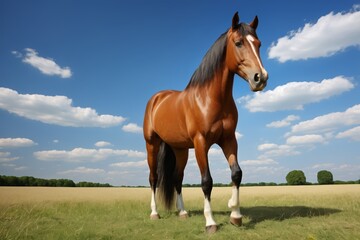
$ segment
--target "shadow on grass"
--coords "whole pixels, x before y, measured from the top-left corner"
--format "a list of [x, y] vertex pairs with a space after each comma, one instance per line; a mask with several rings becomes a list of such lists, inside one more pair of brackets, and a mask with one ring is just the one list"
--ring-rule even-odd
[[[338, 209], [324, 208], [315, 208], [303, 206], [257, 206], [253, 207], [249, 207], [241, 208], [241, 212], [245, 217], [251, 220], [242, 224], [246, 228], [253, 228], [257, 224], [267, 220], [280, 221], [300, 217], [306, 218], [310, 218], [329, 215], [341, 212], [342, 211]], [[214, 211], [214, 215], [230, 215], [230, 211]], [[190, 211], [190, 215], [203, 215], [203, 211], [196, 210], [194, 211]]]
[[289, 219], [301, 217], [306, 218], [311, 218], [315, 217], [324, 216], [341, 212], [342, 211], [338, 209], [324, 208], [317, 208], [302, 206], [270, 206], [272, 207], [264, 206], [255, 206], [257, 207], [241, 208], [242, 214], [249, 218], [250, 218], [250, 222], [243, 224], [247, 228], [252, 228], [258, 223], [268, 220], [281, 221]]

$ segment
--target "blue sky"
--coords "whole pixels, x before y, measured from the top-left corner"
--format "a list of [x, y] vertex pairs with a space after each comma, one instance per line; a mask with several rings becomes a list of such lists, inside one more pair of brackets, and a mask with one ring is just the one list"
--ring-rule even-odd
[[[148, 173], [142, 127], [144, 109], [148, 99], [160, 89], [184, 89], [205, 53], [219, 36], [229, 28], [233, 14], [238, 10], [241, 22], [251, 22], [257, 14], [259, 18], [258, 35], [262, 43], [261, 54], [263, 64], [270, 76], [265, 91], [252, 94], [247, 83], [236, 76], [233, 92], [239, 112], [237, 132], [239, 151], [239, 161], [244, 173], [242, 182], [285, 182], [286, 173], [294, 169], [304, 170], [308, 181], [316, 182], [316, 173], [323, 168], [332, 171], [335, 179], [350, 180], [360, 179], [360, 85], [360, 1], [302, 1], [294, 3], [289, 1], [55, 1], [5, 1], [0, 2], [0, 174], [21, 176], [29, 175], [41, 178], [68, 178], [77, 181], [107, 182], [116, 185], [148, 185]], [[211, 172], [215, 182], [230, 183], [230, 171], [219, 147], [215, 146], [209, 151]], [[201, 177], [192, 151], [183, 179], [185, 183], [199, 183]]]

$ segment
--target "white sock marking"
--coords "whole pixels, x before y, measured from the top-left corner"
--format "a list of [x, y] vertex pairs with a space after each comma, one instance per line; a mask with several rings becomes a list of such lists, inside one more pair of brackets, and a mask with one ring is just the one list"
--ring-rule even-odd
[[184, 208], [184, 204], [182, 196], [182, 193], [181, 193], [177, 195], [177, 207], [179, 211], [179, 215], [181, 215], [179, 216], [187, 214], [187, 212]]
[[206, 198], [205, 197], [204, 204], [204, 214], [206, 221], [206, 226], [209, 226], [216, 225], [216, 223], [213, 218], [212, 209], [211, 211], [210, 201]]
[[235, 186], [233, 186], [232, 193], [232, 195], [228, 203], [228, 207], [232, 209], [231, 214], [230, 216], [237, 219], [242, 217], [241, 212], [240, 214], [239, 201], [239, 189]]
[[152, 189], [151, 205], [151, 215], [158, 215], [158, 213], [156, 207], [155, 193]]

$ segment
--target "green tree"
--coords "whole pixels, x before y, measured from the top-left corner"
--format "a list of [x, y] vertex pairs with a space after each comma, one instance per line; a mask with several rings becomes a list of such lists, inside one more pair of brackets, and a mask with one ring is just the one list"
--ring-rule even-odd
[[319, 184], [332, 184], [334, 183], [333, 178], [333, 176], [331, 172], [326, 170], [322, 170], [317, 173], [317, 179]]
[[7, 184], [6, 176], [4, 176], [0, 175], [0, 186], [6, 186]]
[[18, 177], [13, 176], [9, 176], [7, 179], [7, 182], [8, 186], [18, 186], [20, 185], [20, 181], [19, 181]]
[[300, 170], [294, 170], [290, 172], [289, 172], [286, 177], [286, 180], [289, 185], [302, 185], [306, 184], [306, 178], [304, 172]]
[[57, 180], [55, 179], [50, 179], [48, 182], [48, 186], [55, 187], [57, 186]]
[[38, 178], [40, 179], [36, 179], [36, 185], [39, 186], [49, 186], [49, 180], [42, 179]]
[[65, 179], [64, 183], [64, 187], [76, 187], [76, 185], [72, 180], [66, 179]]
[[22, 176], [24, 177], [20, 177], [18, 178], [19, 184], [19, 186], [37, 186], [36, 179], [34, 177], [28, 176]]

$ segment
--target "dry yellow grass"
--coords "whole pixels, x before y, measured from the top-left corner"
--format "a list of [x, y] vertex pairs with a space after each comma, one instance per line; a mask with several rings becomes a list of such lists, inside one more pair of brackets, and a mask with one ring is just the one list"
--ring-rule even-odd
[[[78, 188], [32, 187], [0, 187], [0, 204], [15, 204], [28, 203], [51, 202], [60, 202], [65, 201], [80, 202], [84, 201], [99, 202], [121, 201], [125, 200], [150, 201], [151, 192], [149, 188]], [[240, 194], [241, 200], [244, 201], [249, 198], [285, 195], [314, 195], [318, 194], [325, 195], [329, 194], [334, 196], [347, 194], [360, 195], [360, 185], [321, 185], [319, 186], [277, 186], [255, 187], [241, 187]], [[203, 198], [203, 194], [201, 188], [183, 188], [184, 201], [198, 200]], [[212, 199], [220, 199], [230, 197], [231, 192], [231, 188], [225, 187], [220, 188], [214, 188], [212, 194]]]
[[96, 202], [106, 202], [120, 200], [143, 200], [149, 195], [150, 197], [150, 189], [146, 188], [76, 188], [54, 187], [0, 187], [0, 204], [15, 204], [28, 203], [51, 202], [62, 202], [66, 201], [77, 202], [87, 201]]

